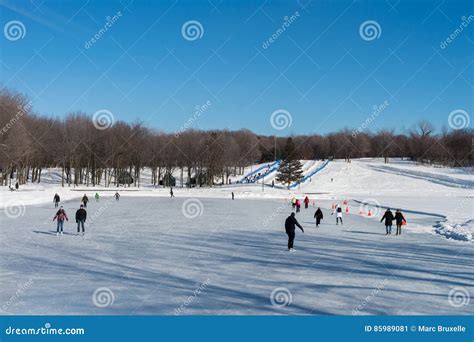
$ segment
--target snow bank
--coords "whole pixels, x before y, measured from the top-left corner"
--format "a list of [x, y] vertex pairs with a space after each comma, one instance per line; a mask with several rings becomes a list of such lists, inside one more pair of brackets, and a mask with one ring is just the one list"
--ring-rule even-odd
[[457, 224], [446, 222], [441, 222], [434, 226], [436, 233], [444, 236], [449, 239], [472, 242], [474, 233], [474, 220], [470, 220], [462, 224]]

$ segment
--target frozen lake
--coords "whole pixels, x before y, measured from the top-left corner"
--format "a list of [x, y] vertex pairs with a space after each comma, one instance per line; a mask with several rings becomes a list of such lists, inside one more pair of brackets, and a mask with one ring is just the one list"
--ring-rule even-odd
[[[259, 200], [202, 198], [198, 199], [123, 196], [119, 203], [107, 197], [89, 204], [85, 238], [77, 235], [74, 214], [79, 205], [78, 200], [63, 203], [70, 220], [65, 225], [65, 235], [57, 237], [52, 219], [56, 210], [49, 204], [26, 206], [23, 215], [15, 218], [0, 214], [0, 274], [1, 278], [0, 307], [2, 314], [126, 314], [190, 315], [197, 314], [377, 314], [384, 315], [435, 314], [440, 315], [473, 314], [474, 301], [463, 295], [474, 292], [474, 244], [450, 240], [408, 227], [401, 236], [386, 236], [384, 226], [378, 220], [360, 216], [357, 212], [344, 215], [344, 226], [335, 226], [335, 217], [330, 215], [331, 201], [316, 201], [323, 209], [325, 218], [321, 227], [316, 230], [313, 219], [314, 208], [304, 209], [296, 217], [306, 230], [304, 235], [297, 228], [294, 254], [287, 251], [283, 222], [292, 209], [285, 201], [274, 199]], [[438, 218], [427, 215], [405, 213], [409, 224], [433, 225]]]

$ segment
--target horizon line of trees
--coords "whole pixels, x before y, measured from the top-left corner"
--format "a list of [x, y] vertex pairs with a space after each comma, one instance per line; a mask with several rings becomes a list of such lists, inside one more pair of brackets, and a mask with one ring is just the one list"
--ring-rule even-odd
[[[206, 131], [190, 129], [180, 133], [166, 133], [144, 127], [141, 122], [127, 123], [119, 120], [106, 129], [97, 129], [93, 123], [91, 116], [81, 112], [68, 114], [64, 119], [35, 115], [32, 110], [31, 104], [24, 95], [3, 89], [0, 93], [0, 169], [2, 186], [11, 185], [11, 180], [16, 179], [20, 185], [29, 182], [40, 182], [42, 169], [56, 167], [62, 169], [61, 186], [75, 184], [117, 186], [121, 184], [140, 186], [140, 173], [145, 168], [151, 169], [151, 183], [156, 186], [174, 185], [171, 174], [180, 169], [181, 184], [188, 186], [210, 186], [227, 183], [230, 175], [243, 175], [244, 167], [258, 162], [262, 163], [287, 158], [285, 148], [289, 138], [283, 137], [258, 135], [246, 129], [234, 131], [224, 130], [210, 130]], [[455, 167], [473, 166], [472, 146], [474, 141], [473, 128], [449, 131], [445, 129], [436, 135], [433, 125], [427, 121], [423, 120], [405, 133], [396, 133], [392, 130], [384, 129], [377, 132], [361, 132], [354, 135], [354, 130], [344, 129], [330, 134], [297, 135], [291, 137], [295, 147], [291, 157], [295, 159], [346, 159], [368, 157], [394, 158], [403, 157], [417, 162]]]

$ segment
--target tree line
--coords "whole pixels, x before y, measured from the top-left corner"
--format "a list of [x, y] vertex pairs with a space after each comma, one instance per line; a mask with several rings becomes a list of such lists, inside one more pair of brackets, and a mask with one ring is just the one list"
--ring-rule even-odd
[[180, 184], [188, 186], [210, 186], [226, 183], [230, 175], [242, 175], [246, 166], [260, 162], [267, 162], [279, 159], [346, 159], [366, 157], [383, 157], [386, 161], [394, 157], [403, 157], [417, 162], [455, 167], [473, 166], [472, 152], [473, 129], [466, 129], [435, 132], [433, 125], [427, 121], [421, 121], [411, 129], [402, 133], [397, 133], [393, 130], [381, 130], [377, 132], [357, 132], [347, 129], [324, 135], [299, 135], [290, 137], [294, 148], [288, 157], [288, 137], [267, 136], [259, 135], [245, 129], [235, 131], [223, 130], [197, 130], [191, 129], [177, 133], [167, 133], [148, 128], [139, 122], [129, 123], [118, 121], [105, 129], [94, 124], [91, 116], [81, 112], [68, 114], [63, 118], [46, 117], [35, 114], [27, 97], [21, 94], [4, 89], [0, 93], [0, 166], [2, 186], [10, 185], [13, 178], [21, 184], [28, 182], [41, 182], [42, 170], [46, 168], [58, 168], [62, 171], [58, 177], [63, 185], [88, 185], [117, 186], [121, 184], [140, 186], [140, 175], [145, 169], [151, 173], [151, 183], [155, 186], [173, 186], [176, 181], [172, 175], [179, 171]]

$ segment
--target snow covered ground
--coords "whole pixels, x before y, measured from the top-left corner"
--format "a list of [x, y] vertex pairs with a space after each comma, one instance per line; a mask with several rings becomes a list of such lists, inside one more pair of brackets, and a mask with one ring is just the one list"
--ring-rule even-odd
[[[375, 158], [350, 162], [332, 161], [308, 181], [289, 191], [277, 184], [273, 189], [270, 185], [273, 177], [265, 177], [265, 184], [234, 184], [212, 188], [174, 188], [176, 198], [169, 199], [169, 189], [151, 187], [145, 171], [141, 189], [120, 188], [121, 201], [111, 199], [117, 188], [60, 187], [60, 174], [57, 169], [44, 172], [41, 183], [21, 187], [19, 191], [0, 190], [0, 280], [0, 310], [5, 314], [344, 314], [465, 314], [473, 312], [474, 272], [473, 170], [429, 167], [394, 159], [388, 165]], [[291, 210], [287, 202], [292, 196], [303, 197], [308, 195], [312, 206], [297, 216], [307, 230], [305, 234], [297, 233], [295, 253], [287, 253], [283, 221]], [[408, 223], [402, 236], [385, 236], [380, 219], [386, 207], [402, 209]], [[75, 235], [74, 213], [84, 192], [92, 199], [96, 191], [100, 193], [102, 201], [89, 203], [86, 238]], [[52, 196], [58, 192], [71, 219], [66, 225], [66, 234], [57, 238], [54, 233]], [[348, 201], [344, 227], [336, 226], [330, 212], [331, 205]], [[324, 209], [324, 223], [317, 231], [313, 226], [314, 203]], [[305, 175], [317, 168], [322, 161], [303, 161]], [[236, 201], [230, 201], [230, 192], [235, 192]]]

